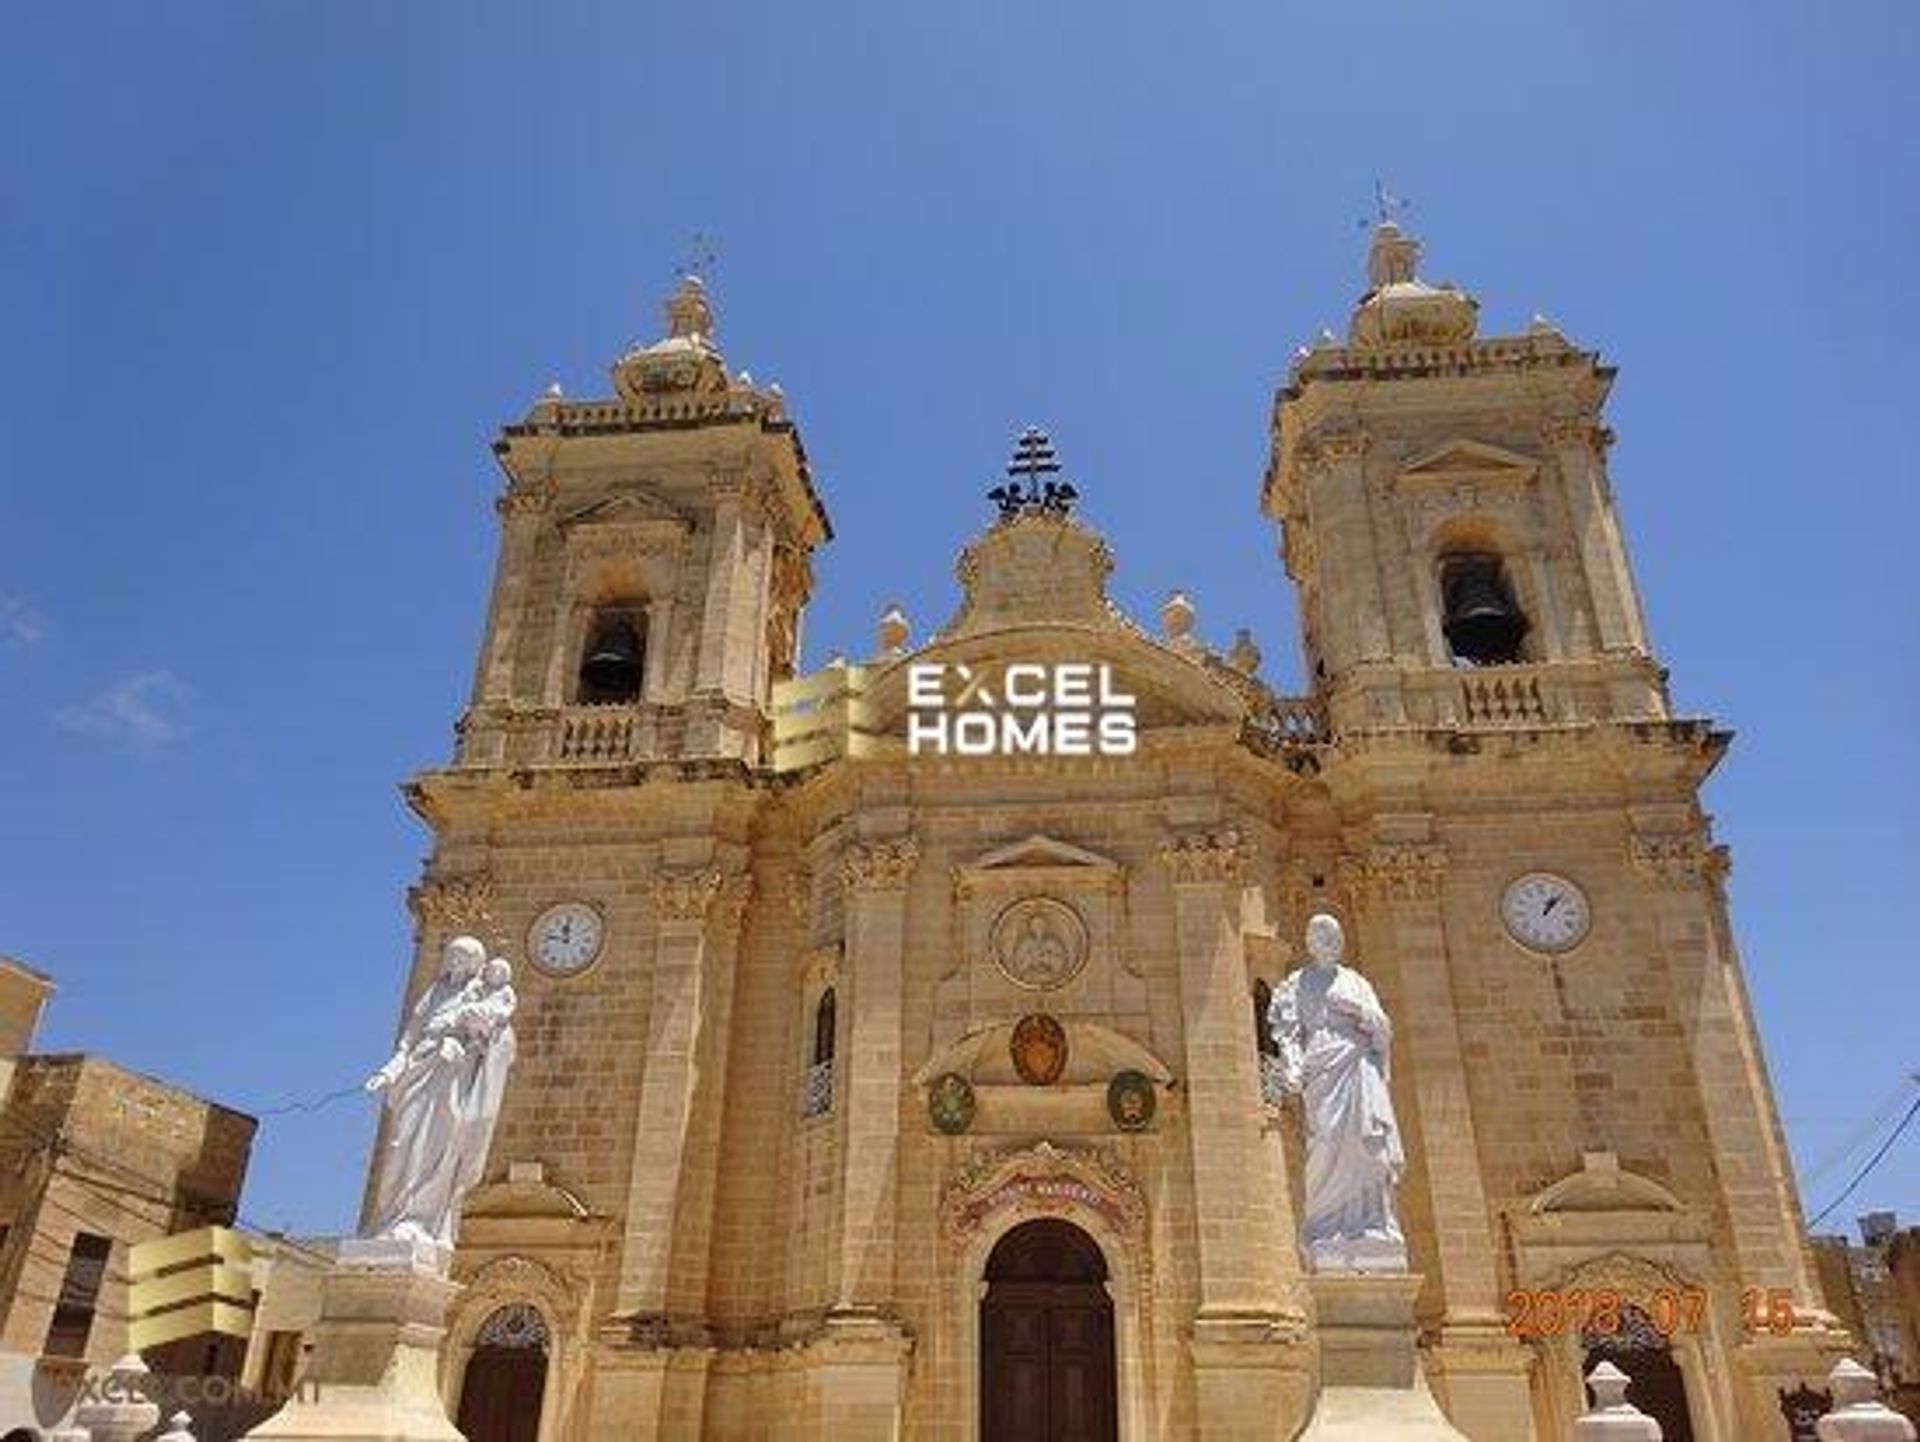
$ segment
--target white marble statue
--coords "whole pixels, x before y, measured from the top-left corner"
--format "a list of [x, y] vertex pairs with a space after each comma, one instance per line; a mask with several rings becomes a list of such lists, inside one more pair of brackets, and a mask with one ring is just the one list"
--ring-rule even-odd
[[1311, 961], [1287, 977], [1272, 999], [1266, 1023], [1278, 1045], [1287, 1088], [1302, 1095], [1307, 1156], [1302, 1244], [1314, 1271], [1405, 1271], [1407, 1263], [1405, 1241], [1394, 1209], [1394, 1191], [1405, 1170], [1404, 1151], [1388, 1087], [1391, 1024], [1370, 982], [1344, 962], [1344, 933], [1335, 917], [1318, 913], [1308, 921], [1305, 944]]
[[440, 973], [415, 1004], [393, 1057], [365, 1083], [368, 1091], [385, 1093], [386, 1124], [368, 1236], [451, 1249], [460, 1200], [481, 1178], [517, 1045], [511, 1021], [517, 1002], [508, 962], [498, 957], [488, 960], [481, 941], [461, 935], [445, 944]]

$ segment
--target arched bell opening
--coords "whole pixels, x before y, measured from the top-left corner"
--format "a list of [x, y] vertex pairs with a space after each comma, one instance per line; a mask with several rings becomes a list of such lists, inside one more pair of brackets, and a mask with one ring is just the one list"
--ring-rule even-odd
[[645, 677], [648, 613], [643, 603], [605, 603], [594, 611], [588, 626], [577, 681], [577, 700], [585, 704], [613, 704], [634, 702], [641, 698]]
[[1453, 551], [1440, 556], [1438, 580], [1442, 606], [1442, 631], [1455, 662], [1476, 666], [1511, 664], [1525, 660], [1523, 645], [1531, 626], [1528, 617], [1517, 602], [1501, 556], [1489, 551]]

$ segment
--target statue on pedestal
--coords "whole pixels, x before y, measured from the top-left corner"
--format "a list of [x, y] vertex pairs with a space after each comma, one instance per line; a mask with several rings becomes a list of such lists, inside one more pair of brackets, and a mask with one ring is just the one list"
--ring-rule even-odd
[[483, 944], [472, 936], [457, 936], [445, 944], [440, 974], [415, 1003], [393, 1057], [365, 1083], [368, 1091], [385, 1094], [386, 1128], [378, 1166], [378, 1181], [368, 1236], [426, 1245], [450, 1253], [459, 1203], [481, 1178], [517, 1045], [511, 1021], [517, 1003], [509, 965], [503, 958], [488, 959]]
[[1287, 1089], [1303, 1097], [1307, 1158], [1302, 1245], [1313, 1271], [1405, 1272], [1407, 1264], [1406, 1244], [1394, 1209], [1394, 1191], [1405, 1171], [1405, 1155], [1389, 1091], [1391, 1024], [1370, 982], [1344, 962], [1344, 932], [1335, 917], [1317, 913], [1308, 921], [1305, 943], [1311, 962], [1292, 973], [1274, 993], [1266, 1023], [1277, 1044]]

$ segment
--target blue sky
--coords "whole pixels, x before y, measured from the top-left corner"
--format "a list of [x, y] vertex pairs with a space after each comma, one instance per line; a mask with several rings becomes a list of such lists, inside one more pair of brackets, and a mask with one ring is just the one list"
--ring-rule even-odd
[[[953, 553], [989, 516], [982, 496], [1019, 424], [1045, 422], [1118, 556], [1117, 593], [1139, 615], [1185, 585], [1211, 638], [1251, 625], [1281, 686], [1301, 686], [1289, 589], [1256, 502], [1271, 392], [1296, 344], [1343, 320], [1361, 281], [1364, 215], [1376, 176], [1412, 199], [1430, 274], [1472, 287], [1488, 330], [1517, 329], [1537, 309], [1620, 365], [1613, 471], [1656, 638], [1680, 704], [1739, 731], [1709, 799], [1735, 855], [1735, 917], [1787, 1122], [1804, 1167], [1828, 1160], [1920, 1062], [1915, 1025], [1916, 597], [1920, 207], [1920, 12], [1909, 4], [657, 6], [240, 3], [22, 7], [10, 15], [0, 99], [0, 407], [7, 452], [0, 504], [0, 947], [58, 978], [43, 1045], [99, 1051], [250, 1109], [331, 1092], [378, 1064], [391, 1033], [410, 928], [402, 898], [426, 847], [395, 786], [445, 756], [469, 680], [495, 545], [489, 436], [555, 378], [574, 395], [605, 393], [607, 362], [657, 327], [657, 303], [695, 230], [719, 239], [715, 292], [729, 361], [786, 387], [837, 525], [808, 624], [809, 658], [866, 648], [881, 606], [897, 597], [922, 628], [951, 608]], [[246, 1207], [259, 1224], [338, 1230], [357, 1206], [371, 1112], [359, 1101], [264, 1123]], [[1920, 1132], [1839, 1213], [1920, 1206]], [[1853, 1170], [1839, 1163], [1807, 1187], [1817, 1209]]]

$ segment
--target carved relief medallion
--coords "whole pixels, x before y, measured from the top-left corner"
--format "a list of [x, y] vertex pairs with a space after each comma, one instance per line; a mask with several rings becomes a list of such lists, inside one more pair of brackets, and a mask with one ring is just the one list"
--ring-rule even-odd
[[1016, 1024], [1010, 1039], [1010, 1051], [1015, 1070], [1022, 1080], [1031, 1085], [1050, 1085], [1057, 1081], [1064, 1071], [1067, 1059], [1067, 1038], [1059, 1020], [1042, 1012], [1023, 1016]]
[[1088, 956], [1088, 933], [1084, 922], [1074, 907], [1050, 897], [1030, 897], [1012, 903], [999, 914], [992, 927], [990, 947], [995, 964], [1015, 985], [1042, 990], [1062, 986], [1081, 971]]
[[963, 1132], [970, 1126], [976, 1112], [976, 1098], [968, 1079], [949, 1071], [937, 1078], [930, 1089], [928, 1101], [930, 1120], [939, 1131], [950, 1136]]
[[1107, 1106], [1111, 1119], [1120, 1130], [1130, 1132], [1143, 1131], [1150, 1125], [1157, 1107], [1157, 1099], [1151, 1079], [1137, 1070], [1128, 1069], [1116, 1074], [1110, 1081], [1107, 1093]]

